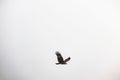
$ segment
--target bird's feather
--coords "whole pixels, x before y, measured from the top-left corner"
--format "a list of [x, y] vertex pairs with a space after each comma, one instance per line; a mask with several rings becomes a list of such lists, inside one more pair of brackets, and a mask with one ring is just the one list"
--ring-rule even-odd
[[64, 62], [68, 62], [71, 58], [69, 56], [68, 58], [64, 60]]
[[59, 63], [63, 63], [64, 61], [62, 55], [58, 52], [56, 52], [56, 55]]

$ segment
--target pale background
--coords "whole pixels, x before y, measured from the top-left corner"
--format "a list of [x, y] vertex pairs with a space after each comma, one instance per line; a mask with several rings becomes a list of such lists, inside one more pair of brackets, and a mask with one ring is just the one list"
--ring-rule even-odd
[[[112, 1], [113, 0], [0, 0], [0, 80], [120, 80], [120, 22], [120, 1], [116, 0]], [[71, 57], [71, 61], [68, 62], [68, 65], [55, 65], [56, 61], [55, 51], [60, 51], [65, 58], [69, 56]]]

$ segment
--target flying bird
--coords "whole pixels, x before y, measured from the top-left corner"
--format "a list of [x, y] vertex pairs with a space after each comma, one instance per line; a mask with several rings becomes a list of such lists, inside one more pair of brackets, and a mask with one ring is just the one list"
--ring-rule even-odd
[[65, 62], [67, 62], [72, 58], [68, 57], [68, 58], [64, 60], [61, 54], [61, 52], [60, 54], [57, 50], [56, 53], [55, 53], [57, 57], [58, 63], [56, 63], [56, 65], [61, 64], [68, 64]]

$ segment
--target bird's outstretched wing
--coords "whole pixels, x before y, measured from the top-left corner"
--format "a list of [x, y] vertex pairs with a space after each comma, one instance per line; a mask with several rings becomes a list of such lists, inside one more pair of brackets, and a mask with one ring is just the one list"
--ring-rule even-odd
[[62, 56], [57, 50], [56, 55], [59, 63], [63, 63], [64, 61]]
[[69, 57], [63, 61], [65, 62], [65, 63], [69, 61], [71, 58]]

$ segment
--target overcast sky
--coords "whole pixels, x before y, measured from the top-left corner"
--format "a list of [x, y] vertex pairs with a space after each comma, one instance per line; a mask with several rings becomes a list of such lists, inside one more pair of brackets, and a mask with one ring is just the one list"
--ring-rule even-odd
[[[113, 0], [0, 0], [0, 80], [120, 80], [119, 76], [120, 74], [120, 5], [120, 1], [116, 0], [112, 1]], [[71, 59], [67, 65], [54, 65], [57, 61], [55, 51], [60, 51], [64, 58], [71, 57]]]

